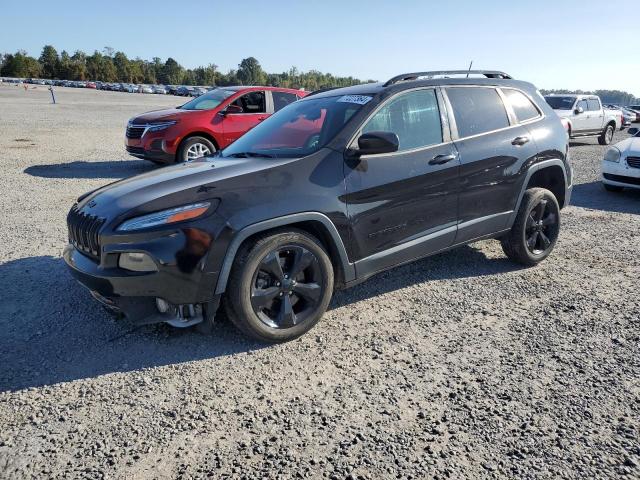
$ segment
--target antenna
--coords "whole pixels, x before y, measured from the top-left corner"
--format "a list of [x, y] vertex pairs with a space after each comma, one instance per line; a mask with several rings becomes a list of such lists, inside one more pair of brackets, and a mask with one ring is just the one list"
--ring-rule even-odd
[[470, 63], [467, 73], [466, 78], [468, 78], [473, 64], [473, 59]]

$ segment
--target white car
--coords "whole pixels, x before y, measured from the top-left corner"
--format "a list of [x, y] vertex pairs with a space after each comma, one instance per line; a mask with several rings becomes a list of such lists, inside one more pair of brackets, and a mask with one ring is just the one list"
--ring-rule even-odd
[[624, 140], [608, 148], [604, 156], [602, 163], [602, 182], [606, 190], [617, 192], [621, 191], [625, 188], [631, 188], [640, 189], [640, 129], [636, 128], [630, 128], [628, 132], [633, 136]]

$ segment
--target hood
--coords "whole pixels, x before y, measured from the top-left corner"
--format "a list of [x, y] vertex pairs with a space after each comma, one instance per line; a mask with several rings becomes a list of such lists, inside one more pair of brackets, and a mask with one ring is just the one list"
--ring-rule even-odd
[[78, 209], [84, 209], [86, 213], [111, 220], [133, 209], [139, 209], [140, 214], [216, 197], [216, 184], [226, 179], [270, 169], [295, 159], [290, 158], [281, 160], [258, 158], [232, 158], [210, 157], [210, 158], [162, 168], [112, 183], [94, 191], [78, 202]]
[[174, 108], [172, 109], [166, 109], [150, 111], [132, 118], [130, 122], [134, 124], [143, 124], [167, 120], [174, 120], [179, 118], [184, 115], [202, 113], [204, 110], [186, 110]]

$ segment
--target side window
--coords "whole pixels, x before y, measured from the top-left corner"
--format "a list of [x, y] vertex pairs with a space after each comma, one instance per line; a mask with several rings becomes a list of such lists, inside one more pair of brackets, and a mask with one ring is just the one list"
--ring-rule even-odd
[[272, 91], [272, 95], [274, 104], [274, 111], [276, 112], [283, 108], [289, 104], [294, 102], [298, 99], [296, 95], [291, 93], [285, 92]]
[[588, 110], [591, 111], [599, 111], [600, 109], [600, 102], [596, 99], [589, 99], [587, 100], [588, 106]]
[[450, 87], [446, 91], [452, 107], [459, 135], [462, 138], [508, 127], [510, 123], [503, 102], [497, 91], [493, 88], [471, 87]]
[[577, 108], [581, 108], [585, 111], [589, 110], [588, 109], [588, 104], [586, 99], [582, 99], [584, 100], [580, 100], [576, 105], [576, 110]]
[[523, 122], [540, 116], [540, 113], [536, 107], [528, 97], [518, 90], [508, 89], [502, 89], [502, 91], [505, 95], [515, 114], [518, 122]]
[[233, 104], [241, 107], [244, 113], [252, 113], [257, 114], [266, 112], [265, 91], [254, 91], [241, 96], [233, 102]]
[[401, 95], [391, 100], [378, 111], [367, 123], [362, 129], [363, 133], [375, 131], [384, 131], [396, 133], [399, 139], [399, 151], [406, 150], [442, 143], [442, 130], [436, 94], [433, 89], [426, 89], [409, 92]]

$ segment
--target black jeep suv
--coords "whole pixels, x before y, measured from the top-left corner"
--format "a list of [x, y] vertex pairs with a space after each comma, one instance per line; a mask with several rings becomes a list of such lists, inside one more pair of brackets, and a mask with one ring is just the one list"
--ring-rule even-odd
[[316, 92], [282, 109], [216, 155], [147, 173], [108, 185], [79, 198], [68, 215], [69, 241], [63, 255], [73, 274], [105, 305], [143, 323], [164, 321], [176, 326], [209, 325], [221, 301], [238, 329], [261, 340], [284, 342], [310, 330], [327, 309], [334, 288], [350, 286], [386, 269], [480, 239], [499, 238], [506, 254], [515, 261], [532, 266], [549, 256], [559, 236], [561, 208], [568, 204], [573, 176], [568, 161], [568, 137], [558, 117], [532, 85], [493, 71], [407, 73], [379, 83]]

